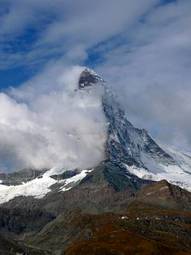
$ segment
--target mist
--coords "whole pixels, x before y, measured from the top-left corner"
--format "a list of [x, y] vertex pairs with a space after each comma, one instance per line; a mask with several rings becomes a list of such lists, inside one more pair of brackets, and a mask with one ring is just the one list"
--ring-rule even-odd
[[66, 169], [71, 169], [78, 168], [85, 169], [93, 167], [99, 162], [104, 159], [104, 147], [106, 136], [106, 124], [101, 101], [102, 89], [98, 87], [94, 87], [82, 90], [78, 90], [78, 81], [80, 74], [84, 69], [84, 67], [76, 66], [66, 67], [59, 63], [46, 67], [43, 72], [19, 87], [10, 89], [6, 92], [0, 94], [0, 171], [13, 171], [25, 168], [33, 168], [38, 169], [47, 168], [51, 168], [59, 165]]

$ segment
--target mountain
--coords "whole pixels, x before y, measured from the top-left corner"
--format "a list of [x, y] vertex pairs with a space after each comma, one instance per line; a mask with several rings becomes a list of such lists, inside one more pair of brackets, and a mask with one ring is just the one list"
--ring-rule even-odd
[[[100, 99], [102, 104], [102, 108], [106, 119], [107, 127], [107, 138], [105, 144], [105, 159], [112, 164], [117, 165], [121, 172], [125, 177], [123, 179], [132, 178], [132, 181], [140, 179], [155, 181], [165, 179], [172, 183], [191, 191], [191, 157], [187, 155], [158, 145], [151, 137], [146, 130], [136, 128], [129, 122], [125, 112], [120, 105], [102, 78], [90, 69], [85, 69], [81, 74], [79, 78], [78, 90], [88, 94], [92, 87], [98, 87], [103, 86], [104, 92]], [[62, 191], [67, 191], [76, 185], [94, 169], [64, 169], [60, 166], [49, 170], [44, 170], [38, 171], [34, 169], [23, 170], [15, 173], [7, 174], [0, 174], [0, 203], [7, 202], [18, 196], [32, 196], [36, 198], [41, 198], [56, 188]]]
[[[92, 89], [101, 88], [100, 101], [105, 118], [105, 122], [107, 129], [106, 135], [104, 160], [97, 165], [89, 169], [66, 169], [60, 165], [50, 169], [24, 169], [10, 174], [0, 173], [0, 232], [3, 238], [7, 237], [19, 246], [40, 249], [46, 254], [133, 254], [137, 252], [143, 254], [190, 254], [191, 242], [190, 237], [191, 211], [191, 156], [165, 146], [161, 146], [150, 136], [146, 130], [137, 128], [130, 122], [124, 110], [104, 80], [92, 70], [86, 68], [80, 75], [78, 81], [78, 88], [73, 92], [88, 96]], [[135, 251], [133, 247], [137, 241], [141, 246]], [[125, 248], [124, 242], [129, 242], [129, 249]], [[101, 250], [92, 248], [98, 245]], [[116, 240], [119, 235], [122, 241]], [[135, 238], [136, 242], [132, 239], [131, 235]]]

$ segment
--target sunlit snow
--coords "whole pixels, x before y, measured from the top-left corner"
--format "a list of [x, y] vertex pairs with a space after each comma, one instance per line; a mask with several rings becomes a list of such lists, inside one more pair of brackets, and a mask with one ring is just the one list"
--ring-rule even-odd
[[25, 183], [18, 185], [12, 185], [8, 186], [6, 185], [0, 184], [0, 204], [5, 203], [16, 197], [21, 196], [31, 196], [38, 199], [43, 198], [47, 193], [51, 191], [51, 187], [52, 185], [57, 183], [61, 185], [61, 187], [60, 191], [66, 191], [72, 188], [84, 178], [85, 178], [88, 173], [92, 171], [93, 170], [83, 170], [78, 174], [70, 178], [58, 181], [51, 177], [51, 175], [64, 173], [63, 172], [63, 168], [59, 169], [57, 168], [53, 168], [43, 174], [43, 175]]

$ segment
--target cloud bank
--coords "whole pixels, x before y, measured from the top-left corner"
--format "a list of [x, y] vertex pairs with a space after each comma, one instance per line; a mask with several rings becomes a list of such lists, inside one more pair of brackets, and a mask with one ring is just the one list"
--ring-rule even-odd
[[50, 168], [59, 165], [67, 169], [80, 168], [89, 168], [95, 165], [104, 158], [104, 145], [106, 137], [106, 128], [104, 116], [102, 110], [101, 99], [102, 89], [94, 88], [86, 90], [77, 90], [79, 76], [83, 69], [83, 67], [76, 66], [67, 68], [62, 65], [57, 63], [53, 68], [47, 67], [44, 72], [19, 88], [10, 90], [7, 94], [2, 92], [0, 96], [0, 169], [4, 171], [16, 170], [29, 167], [38, 169], [45, 168]]
[[[95, 68], [118, 94], [119, 98], [128, 114], [128, 118], [138, 127], [146, 128], [156, 138], [163, 142], [191, 152], [191, 121], [190, 117], [191, 107], [191, 88], [190, 84], [191, 78], [191, 32], [190, 28], [191, 20], [191, 0], [102, 0], [95, 1], [83, 0], [27, 0], [1, 0], [0, 7], [0, 22], [1, 26], [0, 37], [0, 70], [8, 70], [20, 67], [19, 71], [22, 72], [23, 66], [29, 68], [32, 74], [33, 68], [39, 70], [46, 63], [47, 67], [39, 75], [17, 89], [12, 89], [8, 94], [2, 94], [2, 113], [11, 107], [17, 109], [16, 117], [21, 111], [27, 121], [28, 125], [38, 125], [37, 130], [42, 130], [43, 126], [49, 126], [48, 121], [41, 124], [42, 112], [50, 108], [48, 101], [53, 97], [54, 93], [59, 94], [61, 90], [68, 95], [70, 90], [67, 85], [62, 80], [63, 65], [55, 64], [55, 59], [63, 62], [64, 66], [89, 64]], [[9, 140], [9, 136], [2, 133], [1, 137], [6, 137], [7, 142], [2, 143], [1, 155], [7, 160], [7, 168], [10, 154], [15, 165], [20, 165], [18, 155], [23, 155], [23, 152], [15, 156], [14, 147]], [[31, 139], [31, 147], [36, 138], [39, 143], [39, 149], [44, 142], [42, 132], [37, 135], [33, 138], [27, 138], [17, 136], [17, 141]], [[63, 110], [66, 120], [68, 115], [64, 112], [65, 104], [59, 99], [64, 108], [52, 106], [55, 112]], [[52, 120], [58, 115], [52, 113]], [[46, 154], [47, 147], [41, 155]], [[50, 126], [58, 122], [54, 120]], [[19, 85], [15, 80], [15, 85]]]

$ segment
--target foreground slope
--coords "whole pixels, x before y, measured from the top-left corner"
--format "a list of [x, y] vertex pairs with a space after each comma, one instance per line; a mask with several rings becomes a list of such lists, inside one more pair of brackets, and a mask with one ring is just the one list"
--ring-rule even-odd
[[[43, 249], [48, 247], [53, 255], [57, 252], [67, 252], [65, 254], [133, 254], [137, 252], [141, 254], [190, 254], [191, 244], [191, 195], [190, 193], [170, 184], [165, 181], [160, 182], [147, 185], [137, 192], [134, 198], [130, 202], [125, 201], [124, 194], [120, 194], [115, 202], [115, 209], [118, 203], [119, 209], [114, 213], [88, 214], [79, 209], [73, 210], [69, 213], [60, 214], [57, 218], [48, 224], [36, 235], [32, 236], [26, 240], [28, 243]], [[178, 203], [176, 195], [172, 195], [165, 191], [164, 187], [168, 187], [173, 190], [174, 194], [182, 191], [182, 205], [184, 205], [184, 212]], [[160, 198], [159, 200], [151, 198], [147, 199], [146, 194], [152, 191], [155, 196]], [[120, 197], [124, 199], [122, 205], [119, 199]]]
[[[89, 254], [93, 255], [104, 254], [111, 255], [148, 254], [159, 255], [163, 254], [186, 255], [190, 254], [190, 242], [189, 238], [181, 238], [182, 233], [177, 237], [176, 233], [181, 229], [183, 232], [186, 229], [177, 223], [173, 224], [173, 218], [168, 217], [168, 221], [162, 220], [162, 216], [158, 217], [156, 212], [155, 216], [131, 218], [131, 213], [126, 216], [113, 215], [91, 216], [84, 216], [81, 218], [81, 222], [86, 222], [86, 230], [89, 234], [89, 237], [77, 240], [69, 246], [64, 254], [69, 255], [85, 255]], [[187, 235], [189, 236], [191, 232], [187, 231]], [[169, 214], [166, 212], [165, 216]], [[138, 229], [137, 225], [140, 225]]]

